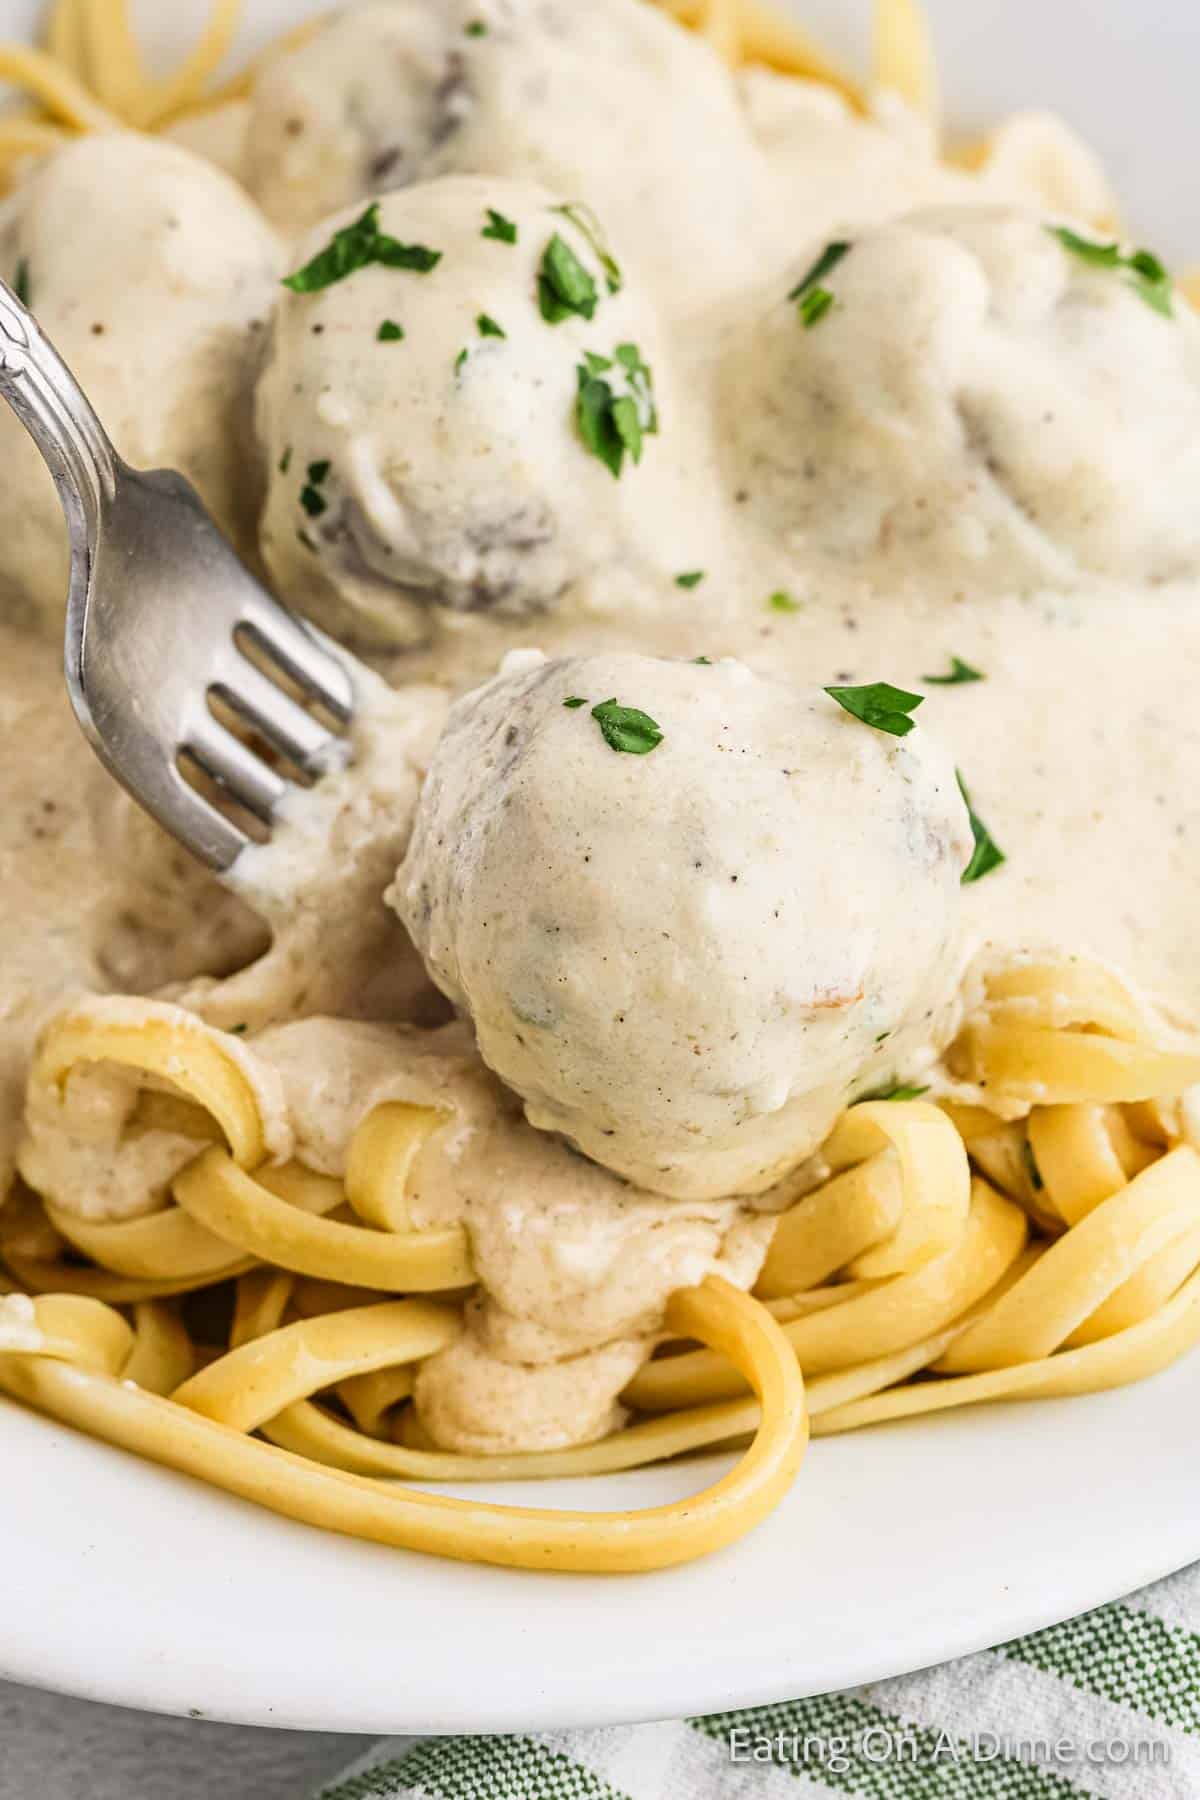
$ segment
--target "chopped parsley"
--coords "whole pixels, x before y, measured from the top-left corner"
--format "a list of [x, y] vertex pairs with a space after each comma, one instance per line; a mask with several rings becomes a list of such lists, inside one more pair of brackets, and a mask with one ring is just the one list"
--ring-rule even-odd
[[978, 682], [986, 679], [983, 674], [956, 656], [952, 656], [949, 673], [941, 675], [924, 675], [920, 678], [928, 685], [958, 685]]
[[915, 722], [909, 715], [923, 703], [924, 696], [910, 693], [884, 682], [860, 686], [848, 687], [833, 686], [825, 688], [825, 692], [847, 712], [869, 726], [899, 737], [905, 736], [914, 728]]
[[374, 264], [421, 273], [429, 273], [441, 259], [441, 253], [421, 245], [403, 243], [379, 229], [380, 203], [376, 201], [352, 224], [336, 232], [328, 245], [301, 268], [284, 279], [283, 285], [300, 294], [309, 294], [328, 288], [364, 268]]
[[13, 284], [13, 290], [21, 303], [27, 307], [31, 304], [32, 288], [29, 259], [22, 257], [17, 264]]
[[328, 508], [328, 501], [321, 490], [330, 473], [331, 463], [327, 458], [308, 464], [307, 481], [300, 494], [300, 502], [306, 513], [312, 518], [320, 517]]
[[280, 474], [285, 475], [289, 472], [293, 458], [293, 447], [289, 445], [284, 451], [278, 463], [278, 469]]
[[455, 360], [454, 367], [456, 378], [461, 372], [468, 359], [469, 351], [465, 346], [459, 353]]
[[517, 224], [495, 209], [486, 208], [488, 223], [482, 230], [481, 237], [514, 246], [518, 240], [518, 229]]
[[1084, 237], [1065, 226], [1046, 226], [1047, 230], [1072, 254], [1093, 266], [1126, 271], [1130, 277], [1129, 284], [1144, 302], [1167, 318], [1173, 318], [1173, 290], [1171, 277], [1159, 259], [1149, 251], [1140, 248], [1125, 254], [1117, 242], [1101, 242]]
[[601, 265], [610, 295], [614, 295], [620, 291], [623, 285], [623, 275], [620, 267], [610, 250], [603, 230], [595, 214], [584, 204], [577, 202], [557, 206], [552, 209], [573, 224], [589, 244]]
[[794, 302], [800, 301], [810, 291], [819, 287], [825, 276], [832, 272], [851, 248], [851, 242], [839, 240], [828, 243], [818, 257], [788, 294], [788, 300]]
[[487, 35], [489, 26], [483, 21], [478, 19], [469, 22], [465, 27], [465, 36], [472, 38], [481, 38]]
[[[627, 452], [635, 464], [641, 460], [645, 435], [656, 435], [659, 425], [651, 371], [643, 361], [637, 345], [630, 343], [617, 346], [612, 359], [585, 351], [584, 362], [577, 366], [576, 420], [581, 437], [588, 450], [606, 464], [615, 479], [620, 477]], [[623, 384], [623, 393], [614, 383]]]
[[704, 655], [700, 655], [693, 659], [694, 665], [707, 666], [712, 666], [711, 659]]
[[377, 341], [388, 343], [402, 341], [405, 337], [405, 332], [402, 326], [392, 319], [385, 319], [379, 326], [377, 333]]
[[790, 291], [787, 297], [790, 302], [796, 303], [800, 320], [805, 329], [811, 329], [825, 316], [835, 303], [835, 296], [823, 283], [824, 278], [838, 265], [851, 248], [850, 241], [837, 240], [829, 242], [800, 280]]
[[1035, 1153], [1031, 1142], [1026, 1138], [1022, 1145], [1022, 1157], [1031, 1187], [1035, 1192], [1043, 1190], [1045, 1185], [1038, 1166]]
[[804, 328], [811, 329], [820, 321], [833, 306], [835, 302], [833, 293], [820, 285], [807, 291], [798, 304], [799, 317]]
[[614, 698], [593, 707], [591, 716], [597, 721], [605, 741], [614, 751], [638, 755], [649, 754], [663, 741], [663, 732], [656, 722], [641, 710], [620, 705]]
[[689, 590], [695, 588], [705, 580], [705, 571], [691, 571], [679, 574], [675, 578], [675, 585], [680, 588]]
[[961, 772], [955, 771], [960, 792], [967, 809], [974, 842], [973, 854], [961, 879], [963, 885], [973, 884], [1006, 861], [1005, 855], [995, 842], [987, 828], [975, 812]]
[[777, 590], [770, 595], [767, 602], [768, 607], [774, 611], [787, 614], [793, 614], [802, 610], [801, 603], [785, 590]]
[[248, 1029], [248, 1024], [245, 1022], [240, 1022], [229, 1028], [232, 1035], [245, 1035]]
[[858, 1103], [873, 1101], [910, 1101], [918, 1098], [929, 1091], [928, 1085], [911, 1085], [896, 1083], [881, 1087], [858, 1096]]
[[505, 339], [507, 335], [503, 328], [491, 317], [483, 312], [477, 316], [476, 323], [480, 336]]
[[584, 706], [588, 703], [585, 698], [577, 696], [571, 696], [563, 701], [564, 708], [575, 710]]
[[539, 303], [542, 316], [548, 323], [557, 324], [574, 314], [590, 321], [594, 316], [598, 295], [595, 281], [562, 236], [555, 232], [544, 252], [538, 278]]

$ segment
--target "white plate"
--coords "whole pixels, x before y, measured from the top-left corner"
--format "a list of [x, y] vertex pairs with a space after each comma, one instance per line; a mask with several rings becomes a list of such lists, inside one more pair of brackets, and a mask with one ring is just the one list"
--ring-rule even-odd
[[[1145, 1384], [1097, 1398], [986, 1409], [815, 1443], [791, 1497], [749, 1541], [691, 1568], [642, 1578], [544, 1577], [468, 1568], [324, 1536], [138, 1462], [0, 1402], [0, 1541], [7, 1551], [0, 1614], [0, 1675], [124, 1705], [261, 1724], [359, 1732], [502, 1731], [671, 1716], [783, 1699], [897, 1673], [997, 1642], [1113, 1598], [1200, 1556], [1200, 1356]], [[1113, 160], [1140, 232], [1178, 258], [1200, 247], [1195, 195], [1172, 175], [1200, 145], [1191, 92], [1200, 29], [1190, 0], [1159, 1], [1151, 28], [1140, 0], [942, 0], [932, 8], [945, 40], [947, 87], [977, 119], [1014, 105], [1057, 103]], [[547, 1505], [606, 1506], [659, 1503], [709, 1479], [718, 1460], [537, 1491]], [[314, 9], [284, 0], [257, 0], [256, 31]], [[144, 7], [159, 32], [200, 12], [197, 0]], [[34, 8], [23, 0], [0, 0], [4, 35], [28, 24]], [[810, 0], [805, 14], [846, 32], [840, 0]], [[529, 1500], [529, 1490], [494, 1489], [495, 1497]]]

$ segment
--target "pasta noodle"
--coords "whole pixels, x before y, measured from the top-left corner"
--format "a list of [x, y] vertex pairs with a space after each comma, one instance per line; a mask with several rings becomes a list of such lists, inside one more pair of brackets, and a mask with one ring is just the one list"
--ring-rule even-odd
[[[1186, 1090], [1200, 1081], [1200, 1050], [1102, 966], [1045, 958], [997, 964], [925, 1097], [865, 1100], [845, 1111], [821, 1149], [818, 1179], [780, 1212], [753, 1296], [714, 1276], [668, 1301], [664, 1340], [624, 1390], [630, 1421], [599, 1441], [541, 1452], [474, 1457], [431, 1446], [411, 1403], [422, 1362], [456, 1344], [477, 1275], [465, 1226], [418, 1229], [410, 1199], [420, 1154], [449, 1116], [433, 1107], [387, 1099], [358, 1123], [339, 1176], [306, 1165], [239, 1039], [166, 1002], [84, 1001], [44, 1028], [28, 1081], [42, 1129], [69, 1143], [83, 1086], [101, 1070], [128, 1099], [112, 1155], [147, 1139], [175, 1144], [179, 1160], [139, 1217], [82, 1216], [29, 1167], [0, 1212], [0, 1391], [81, 1429], [292, 1518], [388, 1544], [517, 1568], [624, 1571], [670, 1566], [728, 1544], [768, 1513], [795, 1479], [811, 1431], [820, 1435], [973, 1403], [1097, 1391], [1150, 1375], [1200, 1340], [1200, 1155], [1189, 1138]], [[31, 102], [0, 124], [0, 173], [89, 131], [152, 130], [245, 93], [253, 71], [212, 86], [237, 30], [239, 0], [218, 0], [199, 42], [172, 74], [147, 73], [122, 0], [57, 0], [42, 49], [0, 46], [0, 75]], [[735, 1468], [689, 1501], [625, 1514], [505, 1507], [423, 1493], [397, 1481], [535, 1479], [606, 1473], [731, 1444], [744, 1446]], [[861, 110], [864, 91], [762, 0], [657, 0], [735, 66], [755, 62], [835, 88]], [[873, 80], [934, 125], [939, 102], [927, 31], [914, 0], [879, 0]]]

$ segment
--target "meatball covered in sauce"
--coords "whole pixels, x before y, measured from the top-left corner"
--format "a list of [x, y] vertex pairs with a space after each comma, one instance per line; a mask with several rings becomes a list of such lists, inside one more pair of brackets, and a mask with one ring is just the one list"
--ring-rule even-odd
[[882, 585], [897, 584], [1012, 591], [1049, 583], [1062, 588], [1098, 576], [1158, 583], [1194, 573], [1200, 564], [1200, 514], [1190, 500], [1200, 481], [1200, 325], [1154, 261], [1031, 214], [998, 206], [922, 211], [807, 253], [727, 368], [724, 401], [732, 456], [763, 528]]
[[[252, 202], [227, 176], [182, 148], [135, 133], [88, 136], [46, 160], [7, 205], [0, 237], [4, 274], [25, 296], [98, 411], [121, 454], [138, 466], [179, 468], [195, 483], [208, 507], [244, 547], [251, 540], [259, 496], [253, 457], [247, 452], [250, 389], [282, 270], [283, 248]], [[0, 451], [5, 475], [0, 502], [0, 576], [15, 591], [19, 610], [57, 628], [66, 601], [67, 534], [52, 479], [24, 431], [5, 409], [0, 416]]]
[[[573, 581], [620, 563], [632, 543], [631, 493], [654, 481], [658, 339], [655, 316], [622, 279], [593, 218], [530, 186], [464, 176], [389, 195], [366, 214], [354, 210], [318, 227], [297, 251], [297, 267], [306, 267], [341, 233], [378, 236], [405, 252], [412, 267], [369, 258], [316, 291], [285, 294], [258, 399], [259, 426], [271, 474], [260, 544], [272, 575], [292, 601], [338, 634], [380, 648], [422, 640], [430, 608], [520, 616], [553, 608]], [[626, 398], [646, 439], [635, 460], [622, 454], [625, 479], [585, 439], [580, 420], [580, 383], [601, 369], [610, 395]], [[550, 291], [544, 269], [553, 244], [557, 285]]]
[[739, 662], [669, 662], [631, 654], [544, 660], [535, 652], [515, 652], [496, 679], [457, 703], [430, 768], [411, 845], [390, 895], [439, 986], [473, 1022], [483, 1058], [524, 1100], [532, 1124], [561, 1133], [593, 1159], [653, 1191], [686, 1198], [763, 1190], [820, 1142], [848, 1097], [895, 1070], [911, 1071], [946, 1032], [960, 968], [956, 937], [961, 877], [972, 842], [951, 762], [921, 728], [900, 739], [861, 724], [821, 691], [798, 691], [756, 675]]
[[448, 174], [481, 172], [539, 183], [592, 206], [627, 240], [636, 266], [662, 286], [681, 310], [691, 310], [699, 298], [736, 289], [773, 235], [774, 189], [767, 161], [754, 142], [729, 70], [710, 47], [640, 0], [451, 0], [392, 0], [336, 13], [309, 43], [272, 62], [257, 85], [247, 140], [247, 182], [270, 218], [293, 232], [365, 197]]

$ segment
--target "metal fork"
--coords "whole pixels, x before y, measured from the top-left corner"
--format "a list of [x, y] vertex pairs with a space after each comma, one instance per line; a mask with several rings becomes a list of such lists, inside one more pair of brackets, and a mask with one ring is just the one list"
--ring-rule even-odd
[[[209, 701], [217, 700], [277, 755], [313, 779], [347, 760], [347, 741], [307, 709], [316, 705], [341, 729], [350, 723], [356, 702], [351, 663], [281, 606], [245, 568], [187, 480], [176, 471], [135, 471], [119, 457], [77, 382], [18, 297], [0, 281], [0, 393], [29, 432], [55, 480], [70, 532], [71, 568], [65, 639], [65, 676], [77, 720], [104, 765], [163, 827], [212, 868], [229, 869], [251, 834], [184, 778], [180, 756], [192, 759], [219, 791], [269, 827], [291, 783], [214, 715]], [[304, 705], [264, 670], [279, 674], [304, 699]]]

